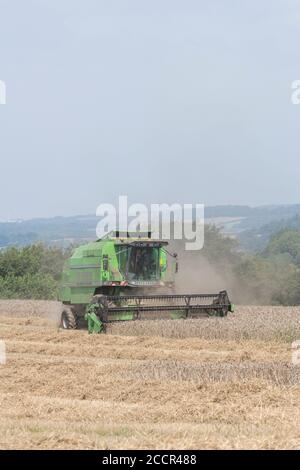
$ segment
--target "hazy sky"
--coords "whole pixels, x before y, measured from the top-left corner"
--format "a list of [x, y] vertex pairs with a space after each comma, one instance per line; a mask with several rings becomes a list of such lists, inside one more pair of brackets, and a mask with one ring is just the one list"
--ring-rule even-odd
[[28, 217], [93, 213], [100, 202], [114, 202], [119, 194], [127, 194], [130, 202], [178, 202], [214, 204], [263, 204], [300, 202], [300, 162], [299, 141], [300, 105], [291, 105], [291, 82], [300, 78], [300, 2], [288, 0], [219, 0], [80, 0], [0, 0], [0, 79], [7, 83], [7, 105], [0, 105], [0, 153], [1, 159], [0, 218]]

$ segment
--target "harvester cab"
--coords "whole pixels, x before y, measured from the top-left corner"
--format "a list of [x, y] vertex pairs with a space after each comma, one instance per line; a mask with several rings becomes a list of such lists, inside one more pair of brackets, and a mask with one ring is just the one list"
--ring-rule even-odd
[[[177, 262], [172, 260], [177, 259], [177, 255], [168, 252], [166, 247], [168, 243], [164, 241], [156, 240], [152, 240], [150, 235], [137, 238], [129, 237], [120, 237], [118, 231], [114, 244], [114, 249], [116, 254], [117, 262], [115, 265], [112, 261], [107, 259], [108, 272], [111, 263], [112, 272], [122, 277], [122, 287], [145, 287], [149, 290], [149, 287], [173, 287], [175, 282], [174, 275], [177, 269]], [[112, 235], [109, 239], [112, 240]]]
[[114, 321], [167, 318], [182, 318], [215, 315], [224, 316], [233, 309], [226, 291], [215, 294], [175, 294], [175, 276], [178, 270], [177, 254], [168, 251], [168, 242], [164, 240], [153, 240], [150, 233], [131, 235], [117, 231], [109, 234], [95, 242], [76, 248], [72, 256], [65, 264], [59, 298], [63, 304], [61, 323], [62, 327], [68, 329], [76, 329], [83, 318], [87, 321], [89, 332], [97, 332], [104, 331], [107, 324]]

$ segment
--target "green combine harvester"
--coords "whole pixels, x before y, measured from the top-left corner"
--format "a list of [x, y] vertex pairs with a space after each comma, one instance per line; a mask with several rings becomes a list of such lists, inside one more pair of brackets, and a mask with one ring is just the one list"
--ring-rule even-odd
[[146, 319], [170, 318], [174, 319], [185, 318], [195, 318], [206, 316], [226, 316], [229, 311], [233, 311], [233, 307], [225, 290], [215, 294], [174, 294], [175, 276], [178, 270], [177, 254], [167, 251], [168, 241], [151, 239], [151, 233], [144, 234], [140, 233], [133, 237], [125, 233], [115, 231], [95, 242], [78, 247], [65, 265], [59, 297], [63, 304], [63, 309], [61, 317], [61, 326], [65, 329], [77, 329], [83, 321], [87, 322], [89, 332], [105, 332], [106, 326], [109, 322]]

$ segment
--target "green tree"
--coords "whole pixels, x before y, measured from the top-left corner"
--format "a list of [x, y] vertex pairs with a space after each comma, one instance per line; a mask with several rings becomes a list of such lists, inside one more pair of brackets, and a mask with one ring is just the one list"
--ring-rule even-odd
[[300, 230], [294, 229], [285, 229], [280, 231], [271, 237], [270, 241], [267, 247], [263, 253], [263, 256], [269, 258], [275, 255], [284, 255], [289, 257], [290, 261], [294, 263], [295, 265], [300, 266]]
[[55, 299], [57, 295], [58, 286], [64, 262], [70, 251], [64, 251], [60, 248], [48, 247], [40, 243], [21, 248], [11, 247], [0, 252], [0, 297], [5, 298], [21, 298], [44, 299]]

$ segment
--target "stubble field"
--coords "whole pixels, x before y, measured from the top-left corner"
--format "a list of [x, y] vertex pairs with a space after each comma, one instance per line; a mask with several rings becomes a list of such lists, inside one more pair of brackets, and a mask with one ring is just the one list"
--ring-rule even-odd
[[110, 327], [107, 335], [88, 335], [86, 330], [62, 331], [57, 326], [59, 305], [54, 302], [0, 301], [0, 339], [6, 343], [7, 363], [0, 366], [0, 449], [7, 449], [139, 449], [158, 449], [300, 448], [300, 367], [292, 364], [292, 341], [300, 338], [300, 308], [264, 307], [238, 307], [235, 313], [224, 319], [141, 321], [115, 324]]

